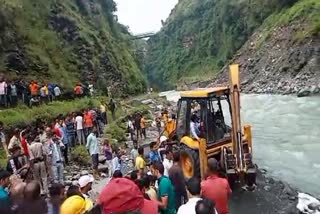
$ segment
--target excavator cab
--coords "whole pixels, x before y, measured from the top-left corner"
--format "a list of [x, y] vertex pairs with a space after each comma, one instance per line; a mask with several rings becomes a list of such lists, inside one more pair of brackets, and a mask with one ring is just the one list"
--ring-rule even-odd
[[230, 65], [230, 85], [227, 87], [222, 87], [198, 89], [190, 91], [182, 91], [178, 103], [178, 108], [175, 134], [177, 139], [179, 139], [179, 147], [181, 155], [180, 160], [184, 175], [186, 179], [195, 176], [204, 179], [207, 167], [207, 160], [212, 157], [216, 158], [220, 163], [221, 168], [228, 178], [231, 183], [240, 182], [252, 187], [255, 182], [256, 168], [252, 161], [252, 141], [251, 128], [248, 124], [241, 128], [240, 107], [239, 69], [238, 65]]

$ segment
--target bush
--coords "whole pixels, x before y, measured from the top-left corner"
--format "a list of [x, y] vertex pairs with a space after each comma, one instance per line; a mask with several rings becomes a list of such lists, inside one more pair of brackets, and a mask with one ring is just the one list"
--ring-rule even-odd
[[126, 140], [126, 130], [122, 125], [122, 127], [116, 124], [111, 124], [107, 130], [107, 134], [110, 134], [111, 138], [115, 139], [119, 142], [122, 142]]
[[91, 161], [91, 160], [90, 156], [85, 146], [81, 145], [76, 147], [71, 152], [71, 160], [75, 162], [75, 163], [83, 166], [87, 166], [90, 165]]

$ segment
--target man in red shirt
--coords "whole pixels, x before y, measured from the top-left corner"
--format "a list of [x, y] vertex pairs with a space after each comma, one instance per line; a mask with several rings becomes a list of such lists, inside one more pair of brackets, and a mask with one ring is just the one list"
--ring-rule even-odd
[[231, 190], [228, 181], [224, 178], [220, 178], [218, 175], [218, 162], [215, 158], [210, 158], [208, 161], [208, 176], [201, 184], [202, 196], [212, 201], [216, 206], [216, 208], [219, 214], [229, 214], [228, 203], [228, 199], [231, 192]]

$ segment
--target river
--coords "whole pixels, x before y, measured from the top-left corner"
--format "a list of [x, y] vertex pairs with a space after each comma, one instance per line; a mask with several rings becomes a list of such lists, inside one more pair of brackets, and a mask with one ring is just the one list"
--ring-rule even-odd
[[[265, 168], [272, 177], [285, 181], [302, 191], [310, 193], [316, 196], [320, 197], [320, 104], [320, 97], [310, 97], [298, 98], [294, 96], [270, 95], [241, 95], [241, 120], [245, 123], [251, 124], [253, 133], [253, 150], [254, 160], [260, 168]], [[167, 96], [168, 101], [177, 101], [179, 98], [179, 93], [175, 91], [162, 92], [159, 96]]]

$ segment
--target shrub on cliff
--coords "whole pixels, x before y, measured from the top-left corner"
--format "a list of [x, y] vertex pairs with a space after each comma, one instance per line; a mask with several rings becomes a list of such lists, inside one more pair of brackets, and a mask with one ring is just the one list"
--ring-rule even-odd
[[71, 151], [71, 160], [75, 162], [77, 165], [86, 166], [90, 165], [90, 163], [91, 159], [89, 154], [85, 146], [81, 145], [76, 147]]

